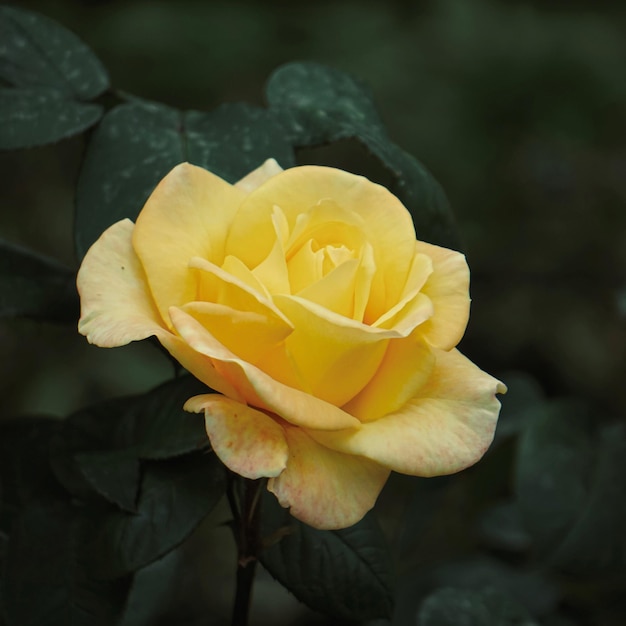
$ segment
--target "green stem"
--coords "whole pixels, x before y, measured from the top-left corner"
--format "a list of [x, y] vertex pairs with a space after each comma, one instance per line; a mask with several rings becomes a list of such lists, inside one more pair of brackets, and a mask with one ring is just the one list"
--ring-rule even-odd
[[[238, 552], [238, 562], [236, 580], [236, 591], [232, 617], [231, 626], [247, 626], [254, 579], [260, 543], [259, 533], [260, 511], [260, 495], [264, 481], [259, 480], [255, 481], [234, 476], [229, 489], [229, 500], [234, 518], [234, 529]], [[234, 486], [235, 481], [243, 481], [243, 486], [239, 499], [239, 505], [237, 507]]]

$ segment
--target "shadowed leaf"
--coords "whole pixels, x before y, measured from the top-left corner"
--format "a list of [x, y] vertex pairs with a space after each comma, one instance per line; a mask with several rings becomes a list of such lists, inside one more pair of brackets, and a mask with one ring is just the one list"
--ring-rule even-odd
[[79, 303], [75, 283], [75, 273], [68, 268], [53, 260], [12, 244], [0, 241], [0, 317], [24, 317], [57, 322], [76, 322], [79, 314]]
[[517, 460], [516, 477], [516, 492], [524, 524], [530, 533], [539, 555], [558, 567], [588, 576], [595, 572], [622, 569], [626, 563], [626, 539], [623, 532], [626, 521], [626, 434], [622, 425], [605, 427], [598, 432], [586, 409], [569, 402], [553, 402], [537, 412], [521, 438]]
[[420, 608], [416, 622], [418, 626], [539, 626], [520, 605], [516, 604], [509, 596], [492, 588], [487, 588], [480, 591], [473, 591], [450, 588], [443, 588], [436, 591], [426, 598]]
[[111, 626], [121, 611], [126, 590], [126, 581], [104, 582], [94, 580], [84, 561], [83, 542], [85, 534], [90, 530], [86, 519], [81, 510], [60, 502], [44, 504], [35, 501], [21, 512], [17, 518], [9, 540], [3, 580], [3, 600], [8, 626], [57, 626], [70, 623], [74, 626]]
[[145, 468], [135, 514], [129, 514], [119, 511], [102, 516], [94, 533], [91, 562], [97, 577], [115, 578], [137, 570], [156, 560], [177, 546], [191, 533], [213, 508], [225, 491], [225, 473], [222, 465], [214, 454], [190, 456], [170, 461], [150, 464]]
[[361, 620], [390, 617], [393, 604], [391, 567], [388, 550], [382, 533], [373, 515], [369, 514], [360, 522], [349, 528], [336, 531], [317, 530], [294, 519], [287, 510], [280, 507], [273, 496], [268, 494], [264, 498], [262, 512], [262, 537], [271, 544], [261, 553], [260, 559], [265, 568], [282, 584], [300, 600], [313, 609], [341, 619]]

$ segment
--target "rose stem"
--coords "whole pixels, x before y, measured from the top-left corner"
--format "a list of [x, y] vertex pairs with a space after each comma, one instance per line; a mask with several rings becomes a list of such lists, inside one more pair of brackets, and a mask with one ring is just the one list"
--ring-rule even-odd
[[[236, 591], [231, 626], [247, 626], [249, 610], [259, 547], [260, 497], [261, 489], [264, 481], [258, 480], [254, 481], [233, 476], [229, 489], [229, 500], [234, 518], [234, 529], [238, 552], [238, 562], [236, 578]], [[241, 505], [237, 508], [233, 491], [233, 482], [243, 480], [243, 491], [239, 499]]]

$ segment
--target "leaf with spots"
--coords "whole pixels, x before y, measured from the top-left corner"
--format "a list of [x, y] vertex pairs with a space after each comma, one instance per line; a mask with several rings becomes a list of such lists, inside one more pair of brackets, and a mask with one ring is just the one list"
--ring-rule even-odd
[[4, 121], [0, 127], [0, 149], [13, 149], [41, 145], [57, 141], [83, 131], [97, 122], [103, 113], [102, 105], [84, 102], [102, 94], [110, 86], [107, 73], [98, 59], [85, 44], [72, 33], [52, 20], [36, 13], [7, 6], [0, 6], [0, 80], [5, 84], [0, 90], [0, 117]]
[[109, 112], [95, 132], [89, 145], [78, 183], [75, 237], [78, 254], [82, 257], [90, 246], [108, 226], [124, 218], [135, 219], [158, 182], [177, 164], [187, 161], [206, 168], [233, 183], [273, 156], [284, 168], [293, 165], [293, 151], [285, 136], [284, 130], [272, 114], [263, 109], [244, 104], [232, 104], [224, 105], [211, 112], [183, 112], [161, 105], [138, 101], [120, 105]]
[[270, 108], [285, 127], [294, 146], [300, 147], [313, 146], [354, 137], [374, 154], [395, 177], [397, 186], [394, 190], [412, 214], [418, 237], [437, 244], [458, 247], [454, 223], [447, 199], [439, 184], [424, 166], [390, 139], [378, 114], [369, 91], [356, 79], [345, 73], [316, 63], [300, 62], [286, 64], [275, 71], [267, 82], [266, 93]]

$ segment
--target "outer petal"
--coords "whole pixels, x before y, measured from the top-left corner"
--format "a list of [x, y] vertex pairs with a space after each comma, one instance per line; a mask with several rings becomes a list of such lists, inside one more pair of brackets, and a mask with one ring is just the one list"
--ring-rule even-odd
[[134, 226], [130, 220], [123, 220], [108, 228], [92, 246], [85, 257], [78, 273], [77, 282], [82, 308], [78, 329], [90, 342], [103, 347], [113, 347], [125, 345], [132, 341], [141, 340], [154, 335], [176, 360], [207, 385], [234, 398], [239, 397], [235, 389], [218, 374], [210, 359], [196, 352], [179, 338], [164, 328], [152, 300], [142, 268], [132, 246], [131, 240]]
[[139, 214], [133, 236], [133, 245], [142, 263], [155, 301], [163, 319], [167, 320], [167, 308], [195, 300], [196, 274], [189, 272], [188, 263], [191, 258], [197, 256], [221, 265], [224, 257], [224, 244], [233, 216], [246, 194], [208, 171], [184, 162], [174, 168], [158, 185]]
[[81, 315], [78, 325], [79, 332], [87, 337], [88, 341], [103, 347], [113, 347], [125, 345], [132, 341], [144, 339], [164, 329], [151, 296], [143, 269], [131, 243], [134, 226], [130, 220], [126, 219], [114, 224], [106, 230], [87, 252], [77, 276], [77, 286], [81, 301]]
[[[339, 408], [309, 394], [280, 383], [249, 363], [237, 357], [218, 341], [192, 317], [180, 309], [171, 307], [170, 316], [179, 334], [189, 346], [199, 354], [209, 358], [220, 375], [224, 378], [237, 390], [238, 396], [250, 405], [267, 410], [296, 425], [324, 429], [359, 428], [359, 421]], [[193, 374], [198, 376], [194, 370], [190, 369]]]
[[432, 476], [454, 473], [471, 465], [480, 459], [492, 441], [500, 406], [494, 394], [507, 392], [503, 384], [479, 369], [456, 350], [450, 352], [437, 351], [435, 367], [428, 382], [417, 395], [396, 412], [363, 425], [360, 430], [328, 433], [308, 431], [316, 440], [338, 451], [365, 456], [397, 472], [419, 476]]
[[389, 474], [388, 470], [364, 458], [344, 455], [321, 446], [300, 429], [286, 426], [285, 433], [289, 448], [289, 457], [286, 469], [277, 477], [269, 480], [268, 489], [275, 494], [283, 507], [289, 507], [292, 516], [318, 529], [335, 529], [348, 527], [359, 521], [373, 506]]
[[206, 430], [213, 449], [222, 462], [234, 472], [246, 478], [255, 479], [263, 477], [275, 477], [285, 469], [289, 453], [283, 429], [278, 423], [266, 414], [229, 398], [216, 394], [207, 394], [190, 398], [185, 405], [185, 410], [205, 413]]
[[358, 395], [341, 408], [357, 417], [363, 422], [376, 420], [400, 409], [405, 403], [418, 394], [432, 374], [435, 358], [430, 347], [420, 338], [412, 336], [402, 339], [397, 339], [390, 341], [382, 362], [375, 375]]
[[283, 171], [283, 168], [279, 165], [275, 159], [271, 158], [265, 161], [262, 165], [248, 174], [234, 185], [245, 192], [250, 193], [265, 182], [270, 178]]
[[417, 251], [429, 256], [433, 264], [433, 271], [422, 288], [422, 293], [426, 294], [432, 301], [434, 309], [432, 317], [420, 327], [421, 334], [433, 345], [444, 350], [449, 350], [457, 345], [464, 334], [469, 318], [470, 305], [469, 288], [470, 273], [464, 255], [458, 252], [423, 242], [417, 242]]

